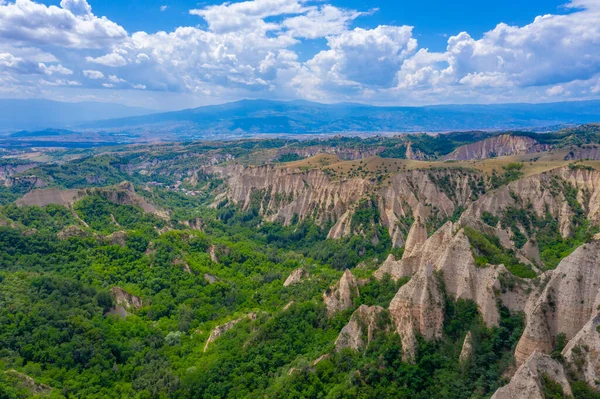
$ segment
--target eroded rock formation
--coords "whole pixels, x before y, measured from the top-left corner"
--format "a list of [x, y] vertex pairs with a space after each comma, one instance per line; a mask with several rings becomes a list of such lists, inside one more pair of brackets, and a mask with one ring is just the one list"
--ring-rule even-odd
[[528, 137], [505, 134], [492, 137], [479, 141], [459, 147], [451, 153], [443, 157], [443, 160], [455, 160], [460, 161], [491, 158], [495, 157], [526, 154], [547, 151], [550, 146], [538, 143], [535, 139]]
[[217, 326], [212, 330], [210, 335], [206, 342], [202, 352], [206, 352], [210, 343], [214, 342], [216, 339], [225, 333], [230, 330], [237, 324], [242, 321], [246, 319], [255, 320], [257, 315], [256, 313], [252, 313], [240, 318], [232, 320], [222, 325]]
[[217, 175], [227, 181], [227, 190], [218, 195], [215, 201], [215, 206], [226, 200], [239, 205], [245, 210], [255, 206], [268, 221], [278, 221], [289, 225], [294, 219], [303, 220], [310, 217], [318, 224], [323, 225], [328, 221], [334, 224], [329, 233], [329, 238], [340, 238], [352, 234], [351, 223], [355, 207], [359, 200], [368, 197], [374, 198], [380, 215], [380, 223], [387, 228], [394, 245], [403, 246], [406, 234], [401, 227], [404, 220], [412, 218], [416, 219], [420, 217], [423, 222], [432, 218], [446, 218], [451, 216], [458, 207], [466, 207], [478, 194], [474, 189], [476, 181], [485, 181], [484, 176], [476, 172], [453, 169], [431, 170], [411, 170], [394, 174], [390, 178], [389, 185], [380, 185], [374, 180], [356, 177], [343, 180], [333, 180], [325, 172], [318, 169], [305, 170], [272, 166], [250, 167], [239, 165], [233, 165], [224, 167], [206, 167], [205, 172]]
[[459, 358], [459, 362], [464, 364], [466, 362], [471, 358], [473, 351], [473, 337], [471, 332], [469, 331], [465, 337], [462, 348]]
[[308, 272], [306, 272], [303, 268], [300, 268], [296, 269], [288, 276], [283, 285], [286, 287], [296, 284], [300, 283], [302, 280], [308, 276]]
[[389, 305], [390, 314], [396, 330], [399, 334], [402, 342], [404, 360], [409, 361], [414, 357], [416, 348], [416, 331], [426, 339], [442, 338], [442, 331], [445, 307], [445, 300], [440, 279], [434, 273], [433, 267], [429, 265], [417, 274], [406, 284], [402, 286]]
[[378, 332], [387, 330], [388, 326], [384, 309], [379, 306], [373, 306], [361, 305], [352, 315], [349, 322], [341, 331], [335, 343], [336, 350], [348, 348], [358, 351], [368, 346]]
[[346, 310], [351, 308], [353, 303], [354, 298], [360, 296], [356, 279], [350, 270], [346, 270], [341, 278], [334, 286], [329, 288], [323, 295], [323, 299], [326, 306], [328, 315], [332, 316], [335, 312]]
[[568, 340], [572, 339], [584, 326], [596, 312], [600, 302], [600, 269], [599, 265], [600, 253], [600, 240], [596, 239], [591, 242], [580, 247], [567, 257], [563, 259], [555, 270], [547, 272], [541, 277], [542, 284], [537, 291], [533, 292], [525, 308], [526, 319], [527, 323], [523, 334], [516, 348], [515, 357], [517, 364], [521, 364], [536, 350], [545, 353], [550, 353], [556, 344], [556, 337], [561, 333], [565, 334]]
[[600, 325], [600, 314], [595, 314], [590, 320], [575, 336], [566, 346], [562, 353], [565, 359], [575, 371], [581, 375], [589, 385], [597, 390], [600, 390], [600, 333], [598, 329]]
[[509, 384], [497, 390], [491, 399], [545, 399], [544, 392], [544, 378], [547, 378], [561, 385], [564, 394], [572, 397], [572, 391], [564, 370], [562, 365], [548, 356], [539, 352], [534, 351], [519, 368], [511, 380]]
[[121, 306], [127, 310], [138, 309], [143, 306], [143, 302], [141, 298], [130, 293], [126, 291], [120, 287], [116, 286], [111, 289], [111, 292], [117, 305]]

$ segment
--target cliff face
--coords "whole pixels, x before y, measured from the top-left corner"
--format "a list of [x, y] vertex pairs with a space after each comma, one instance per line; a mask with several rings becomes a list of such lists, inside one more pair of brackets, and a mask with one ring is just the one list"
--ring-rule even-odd
[[143, 197], [136, 193], [133, 184], [129, 182], [124, 182], [115, 186], [102, 188], [70, 189], [65, 190], [53, 188], [51, 189], [40, 189], [31, 191], [15, 202], [19, 206], [45, 206], [51, 204], [55, 204], [70, 207], [77, 201], [86, 196], [93, 195], [99, 195], [116, 204], [139, 206], [146, 212], [151, 213], [163, 218], [168, 218], [168, 214], [155, 206], [149, 202]]
[[526, 326], [523, 334], [516, 348], [515, 357], [517, 364], [521, 364], [536, 350], [545, 353], [550, 353], [556, 344], [556, 338], [561, 332], [570, 340], [578, 333], [596, 312], [600, 302], [600, 270], [598, 260], [600, 256], [600, 240], [597, 239], [580, 247], [562, 261], [555, 270], [547, 272], [541, 277], [542, 285], [537, 292], [533, 292], [525, 308]]
[[597, 389], [600, 389], [600, 332], [597, 330], [600, 325], [600, 315], [596, 313], [566, 346], [562, 353], [565, 359], [585, 380], [589, 385]]
[[443, 299], [445, 294], [452, 300], [460, 299], [474, 300], [486, 324], [490, 326], [498, 325], [499, 319], [497, 302], [500, 301], [511, 310], [518, 311], [523, 309], [525, 302], [525, 292], [518, 286], [511, 291], [503, 290], [501, 283], [503, 276], [510, 274], [503, 265], [490, 265], [484, 268], [476, 267], [471, 250], [470, 243], [463, 230], [449, 221], [420, 246], [405, 254], [400, 261], [389, 257], [375, 274], [378, 279], [389, 273], [393, 279], [412, 276], [411, 280], [400, 289], [390, 304], [389, 310], [397, 330], [403, 341], [403, 347], [407, 352], [408, 357], [413, 355], [415, 347], [415, 330], [428, 339], [439, 337], [442, 331], [445, 303]]
[[600, 146], [595, 144], [590, 145], [586, 145], [578, 147], [574, 147], [570, 149], [569, 153], [566, 155], [565, 160], [600, 160]]
[[[543, 219], [548, 213], [559, 222], [560, 233], [565, 237], [572, 233], [572, 217], [579, 211], [593, 223], [600, 223], [600, 172], [566, 167], [523, 178], [481, 195], [476, 186], [482, 182], [485, 190], [488, 181], [477, 173], [455, 169], [433, 170], [411, 170], [393, 174], [383, 185], [371, 179], [355, 178], [336, 181], [319, 169], [303, 170], [269, 166], [255, 167], [232, 166], [207, 168], [205, 172], [217, 174], [228, 182], [217, 203], [226, 199], [245, 209], [255, 206], [267, 220], [289, 223], [294, 219], [312, 218], [318, 223], [334, 223], [328, 237], [337, 238], [353, 234], [352, 220], [356, 205], [362, 198], [370, 198], [379, 210], [381, 224], [387, 227], [394, 243], [406, 247], [402, 259], [395, 259], [391, 254], [375, 274], [378, 279], [389, 273], [393, 279], [411, 277], [410, 281], [399, 289], [389, 306], [392, 327], [400, 336], [407, 361], [415, 355], [417, 333], [428, 339], [440, 338], [442, 334], [446, 301], [460, 299], [475, 301], [486, 325], [495, 327], [499, 322], [498, 302], [514, 311], [525, 311], [527, 326], [514, 354], [520, 366], [535, 352], [550, 353], [555, 345], [557, 335], [562, 332], [571, 340], [588, 323], [600, 301], [600, 270], [597, 266], [600, 253], [598, 239], [581, 247], [563, 261], [555, 271], [546, 272], [537, 283], [516, 278], [502, 265], [476, 266], [469, 240], [462, 229], [466, 225], [497, 236], [505, 247], [514, 249], [511, 231], [501, 225], [489, 226], [481, 221], [485, 211], [500, 218], [507, 208], [525, 209]], [[364, 307], [357, 310], [337, 341], [338, 347], [362, 348], [368, 343], [372, 318], [382, 310]], [[340, 281], [323, 295], [329, 315], [352, 307], [353, 298], [359, 295], [357, 282], [350, 271], [346, 271]], [[522, 261], [540, 264], [539, 251], [533, 234], [529, 241], [516, 254]], [[457, 223], [448, 222], [428, 237], [427, 227], [429, 222], [451, 217], [460, 207], [466, 209]], [[506, 278], [516, 279], [517, 284], [508, 290], [502, 285]], [[544, 358], [536, 357], [526, 373], [532, 372]], [[527, 386], [528, 392], [535, 392], [535, 386]], [[412, 220], [410, 231], [405, 224]]]
[[245, 167], [238, 164], [223, 168], [208, 168], [207, 172], [214, 173], [227, 179], [228, 190], [225, 197], [247, 210], [252, 205], [258, 205], [261, 213], [270, 221], [280, 221], [288, 225], [296, 214], [300, 221], [315, 214], [317, 223], [336, 222], [346, 211], [369, 191], [374, 186], [371, 182], [364, 179], [356, 178], [341, 182], [331, 181], [325, 173], [319, 170], [304, 171], [297, 169], [278, 168], [273, 166], [253, 167]]
[[123, 288], [115, 286], [110, 290], [113, 296], [116, 304], [128, 310], [142, 308], [143, 304], [142, 298], [134, 295], [124, 290]]
[[408, 361], [415, 356], [417, 341], [416, 333], [421, 334], [426, 339], [442, 338], [442, 331], [445, 307], [445, 301], [440, 281], [430, 265], [412, 277], [408, 283], [402, 286], [389, 305], [389, 309], [395, 329], [401, 337], [404, 361]]
[[323, 294], [323, 299], [326, 306], [328, 315], [332, 316], [335, 312], [346, 310], [351, 308], [353, 303], [354, 298], [360, 295], [356, 279], [350, 270], [346, 270], [339, 281], [332, 287], [328, 291]]
[[312, 146], [299, 148], [284, 148], [276, 151], [275, 156], [271, 158], [271, 161], [277, 160], [280, 156], [288, 154], [295, 154], [302, 157], [311, 157], [320, 154], [329, 154], [338, 156], [341, 160], [355, 160], [375, 156], [382, 151], [385, 147], [373, 148], [352, 148], [337, 146], [333, 147], [316, 145]]
[[[523, 178], [489, 192], [470, 204], [461, 217], [460, 222], [464, 225], [473, 225], [473, 223], [481, 220], [482, 215], [486, 212], [496, 216], [502, 216], [503, 212], [508, 208], [526, 209], [534, 212], [542, 220], [548, 212], [558, 222], [561, 235], [566, 238], [572, 231], [572, 219], [576, 211], [565, 194], [571, 187], [576, 190], [576, 200], [586, 217], [594, 223], [600, 223], [600, 172], [593, 170], [573, 169], [565, 167], [551, 171]], [[512, 233], [505, 231], [495, 231], [501, 240], [510, 237]], [[482, 228], [476, 224], [475, 228]], [[503, 240], [505, 245], [507, 240]]]
[[474, 183], [483, 177], [477, 173], [458, 170], [412, 170], [391, 175], [389, 184], [379, 184], [374, 180], [357, 177], [345, 180], [332, 180], [322, 171], [317, 169], [308, 171], [270, 166], [254, 167], [246, 167], [239, 165], [206, 168], [206, 172], [214, 174], [227, 180], [227, 190], [216, 198], [217, 203], [227, 199], [239, 205], [245, 210], [255, 205], [268, 221], [279, 221], [288, 225], [296, 216], [300, 220], [310, 217], [322, 225], [329, 221], [334, 224], [329, 233], [329, 238], [340, 238], [352, 234], [351, 223], [355, 207], [361, 198], [374, 197], [380, 214], [380, 223], [387, 228], [394, 244], [401, 247], [404, 243], [407, 226], [402, 226], [403, 220], [420, 218], [423, 222], [433, 219], [443, 219], [453, 215], [457, 208], [467, 206], [478, 195], [474, 190]]
[[443, 157], [443, 160], [458, 160], [462, 161], [466, 160], [485, 159], [496, 157], [514, 155], [519, 155], [547, 151], [550, 147], [546, 145], [538, 143], [535, 139], [529, 137], [508, 135], [507, 134], [489, 138], [473, 143], [459, 147], [451, 153]]
[[382, 319], [384, 310], [381, 306], [371, 306], [361, 305], [352, 315], [349, 322], [341, 331], [335, 343], [336, 350], [347, 348], [358, 350], [365, 348], [374, 338], [377, 333], [387, 329], [387, 327]]
[[572, 391], [564, 370], [562, 365], [548, 356], [535, 351], [518, 370], [511, 380], [509, 384], [497, 390], [491, 399], [545, 399], [543, 387], [544, 381], [544, 377], [558, 383], [562, 388], [564, 394], [570, 397], [572, 396]]

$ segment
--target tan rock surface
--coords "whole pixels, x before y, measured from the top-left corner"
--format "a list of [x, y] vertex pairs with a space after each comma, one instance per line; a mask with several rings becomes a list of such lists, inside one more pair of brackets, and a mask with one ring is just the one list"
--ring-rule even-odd
[[600, 390], [600, 332], [597, 330], [600, 325], [600, 314], [595, 314], [585, 326], [567, 344], [562, 353], [565, 359], [579, 374], [583, 376], [586, 382], [597, 390]]
[[472, 333], [469, 331], [465, 337], [459, 358], [459, 363], [465, 363], [471, 358], [473, 350], [473, 344], [472, 339], [473, 341]]
[[433, 274], [434, 268], [430, 265], [421, 270], [406, 284], [402, 286], [391, 302], [389, 308], [390, 314], [396, 330], [400, 336], [404, 353], [403, 358], [408, 361], [415, 357], [416, 345], [416, 332], [420, 333], [425, 339], [441, 338], [445, 307], [445, 301], [439, 279]]
[[217, 326], [212, 330], [210, 335], [206, 342], [204, 347], [203, 352], [207, 351], [209, 344], [213, 342], [222, 335], [233, 328], [237, 324], [242, 321], [246, 319], [255, 320], [257, 315], [256, 313], [252, 313], [240, 318], [232, 320], [224, 324]]
[[491, 399], [544, 399], [542, 376], [545, 375], [549, 378], [560, 384], [563, 390], [564, 394], [572, 396], [572, 391], [564, 370], [561, 364], [540, 352], [534, 351], [519, 368], [508, 385], [498, 389]]
[[350, 270], [346, 270], [341, 278], [334, 286], [329, 288], [323, 295], [323, 299], [327, 308], [327, 312], [330, 316], [339, 311], [350, 309], [352, 306], [354, 298], [359, 296], [358, 284], [354, 276]]
[[[406, 217], [416, 218], [421, 217], [423, 222], [434, 216], [442, 218], [451, 216], [458, 206], [464, 207], [470, 203], [473, 196], [470, 182], [479, 175], [451, 169], [426, 171], [422, 170], [413, 170], [392, 174], [389, 185], [381, 186], [371, 180], [357, 177], [344, 180], [331, 180], [325, 172], [318, 169], [306, 170], [273, 166], [247, 167], [240, 165], [232, 165], [224, 167], [211, 167], [205, 168], [206, 173], [211, 173], [225, 179], [228, 187], [226, 192], [219, 194], [215, 200], [215, 206], [225, 200], [238, 204], [244, 209], [248, 209], [253, 201], [259, 206], [260, 213], [269, 221], [279, 221], [288, 225], [296, 216], [300, 221], [310, 217], [318, 224], [333, 223], [328, 238], [339, 238], [353, 234], [350, 227], [355, 205], [363, 198], [374, 194], [380, 214], [381, 224], [386, 227], [395, 246], [403, 246], [405, 237], [399, 224]], [[452, 192], [452, 199], [445, 193]], [[449, 183], [453, 187], [445, 187]]]
[[535, 139], [523, 136], [516, 136], [504, 134], [479, 141], [459, 147], [451, 153], [443, 157], [443, 160], [477, 160], [503, 156], [518, 155], [541, 152], [549, 149], [548, 145], [539, 144]]
[[130, 293], [126, 291], [121, 287], [115, 286], [110, 290], [113, 296], [116, 304], [121, 306], [127, 310], [135, 309], [139, 309], [143, 306], [143, 302], [141, 298]]
[[382, 326], [383, 320], [379, 319], [383, 316], [384, 309], [379, 306], [373, 306], [361, 305], [352, 315], [347, 325], [342, 329], [335, 342], [336, 350], [345, 348], [349, 348], [357, 351], [367, 347], [381, 327], [387, 330], [387, 326]]
[[595, 240], [590, 243], [581, 246], [570, 255], [561, 261], [555, 270], [547, 272], [540, 279], [547, 282], [538, 292], [534, 292], [527, 304], [525, 311], [527, 322], [524, 332], [516, 348], [515, 357], [517, 364], [522, 364], [535, 349], [545, 353], [550, 353], [556, 343], [556, 338], [559, 333], [564, 333], [569, 341], [577, 334], [596, 312], [600, 302], [600, 269], [599, 265], [600, 253], [600, 241]]
[[299, 268], [297, 269], [296, 269], [288, 276], [283, 285], [285, 287], [300, 283], [302, 280], [308, 276], [308, 272], [306, 272], [303, 268]]
[[405, 248], [403, 258], [410, 256], [411, 253], [416, 250], [420, 250], [422, 245], [427, 241], [428, 235], [426, 227], [424, 222], [421, 217], [417, 217], [417, 220], [413, 224], [410, 229], [406, 239]]

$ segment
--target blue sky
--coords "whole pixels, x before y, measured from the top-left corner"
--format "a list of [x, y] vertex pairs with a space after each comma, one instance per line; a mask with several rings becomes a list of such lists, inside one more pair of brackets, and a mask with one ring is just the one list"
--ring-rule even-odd
[[248, 0], [243, 2], [146, 0], [0, 0], [0, 97], [41, 97], [67, 101], [98, 100], [169, 109], [223, 102], [244, 98], [305, 99], [325, 102], [352, 101], [376, 104], [414, 105], [448, 103], [479, 103], [559, 101], [599, 98], [600, 92], [600, 0], [411, 1], [321, 0]]
[[[337, 0], [327, 2], [337, 7], [366, 11], [375, 8], [379, 10], [371, 15], [361, 17], [356, 21], [355, 26], [375, 28], [379, 25], [411, 25], [415, 27], [415, 34], [422, 46], [437, 51], [445, 50], [448, 37], [465, 30], [474, 36], [479, 36], [495, 27], [500, 21], [512, 25], [522, 26], [528, 24], [538, 15], [567, 13], [569, 10], [563, 7], [565, 0], [514, 0], [494, 1], [460, 0], [449, 1], [437, 0], [418, 1], [410, 0], [377, 0], [373, 1], [361, 0]], [[141, 31], [152, 33], [159, 31], [171, 31], [180, 26], [193, 26], [206, 27], [206, 23], [200, 18], [189, 14], [190, 9], [222, 4], [222, 1], [120, 0], [87, 0], [97, 15], [105, 16], [121, 25], [130, 32]], [[304, 53], [308, 56], [323, 48], [324, 40], [320, 43], [307, 43]], [[40, 2], [49, 5], [60, 5], [60, 0]], [[167, 7], [165, 11], [160, 11], [163, 6]]]

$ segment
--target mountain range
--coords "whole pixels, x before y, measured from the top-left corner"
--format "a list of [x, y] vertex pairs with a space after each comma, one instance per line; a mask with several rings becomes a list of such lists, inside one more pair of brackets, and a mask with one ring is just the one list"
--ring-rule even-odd
[[587, 123], [600, 121], [600, 100], [589, 101], [531, 104], [455, 105], [444, 105], [417, 107], [375, 106], [351, 103], [324, 104], [300, 100], [292, 101], [248, 100], [170, 112], [156, 113], [151, 110], [106, 103], [62, 103], [45, 100], [0, 100], [0, 130], [59, 128], [90, 131], [104, 130], [136, 132], [151, 132], [171, 138], [197, 138], [211, 136], [250, 136], [258, 134], [307, 134], [361, 132], [408, 132], [423, 131], [434, 132], [482, 129], [486, 130], [526, 128], [537, 129], [548, 126]]

